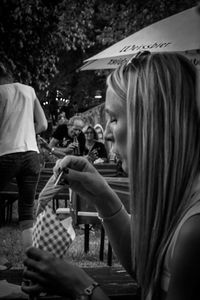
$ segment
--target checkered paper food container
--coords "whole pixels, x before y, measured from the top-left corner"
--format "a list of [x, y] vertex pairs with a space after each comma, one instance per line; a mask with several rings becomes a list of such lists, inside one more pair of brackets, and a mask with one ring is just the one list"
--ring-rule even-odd
[[61, 222], [53, 211], [52, 208], [47, 205], [43, 211], [38, 215], [35, 223], [33, 227], [32, 236], [33, 246], [41, 249], [42, 250], [47, 251], [51, 253], [57, 257], [62, 258], [75, 237], [75, 232], [72, 226], [72, 219], [73, 218], [69, 217]]

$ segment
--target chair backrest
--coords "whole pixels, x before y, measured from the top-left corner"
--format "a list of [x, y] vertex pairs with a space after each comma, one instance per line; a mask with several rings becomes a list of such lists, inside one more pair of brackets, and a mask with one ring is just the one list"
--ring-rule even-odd
[[52, 168], [48, 168], [44, 167], [46, 168], [42, 168], [40, 174], [37, 187], [36, 194], [36, 198], [37, 198], [39, 194], [42, 190], [50, 178], [53, 174], [53, 170]]
[[[74, 210], [74, 220], [75, 224], [96, 224], [100, 222], [96, 215], [96, 210], [94, 206], [88, 201], [82, 198], [74, 192], [72, 192], [71, 197], [72, 206]], [[106, 177], [107, 180], [109, 184], [115, 191], [121, 200], [127, 211], [130, 212], [129, 203], [129, 196], [130, 198], [129, 189], [129, 183], [128, 178], [112, 177]], [[92, 217], [92, 213], [93, 211], [93, 215]]]
[[116, 177], [118, 172], [117, 165], [116, 163], [101, 163], [99, 164], [94, 164], [94, 166], [102, 176], [111, 177]]
[[49, 169], [48, 168], [54, 169], [52, 168], [55, 166], [55, 162], [45, 162], [44, 167], [45, 168]]

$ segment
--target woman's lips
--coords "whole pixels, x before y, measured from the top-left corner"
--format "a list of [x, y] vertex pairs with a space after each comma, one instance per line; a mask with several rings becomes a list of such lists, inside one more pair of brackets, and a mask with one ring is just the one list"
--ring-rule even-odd
[[121, 157], [119, 153], [115, 151], [112, 151], [115, 155], [117, 159], [121, 160]]

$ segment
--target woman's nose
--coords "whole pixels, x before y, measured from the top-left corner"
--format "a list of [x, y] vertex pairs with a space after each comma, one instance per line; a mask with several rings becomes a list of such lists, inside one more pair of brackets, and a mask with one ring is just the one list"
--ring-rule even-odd
[[107, 141], [113, 141], [113, 135], [110, 129], [110, 126], [108, 125], [106, 125], [104, 132], [104, 139]]

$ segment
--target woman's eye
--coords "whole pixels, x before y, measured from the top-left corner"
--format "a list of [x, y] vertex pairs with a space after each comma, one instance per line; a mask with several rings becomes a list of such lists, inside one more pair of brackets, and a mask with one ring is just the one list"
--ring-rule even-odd
[[110, 121], [110, 123], [114, 123], [117, 122], [116, 118], [111, 118]]

